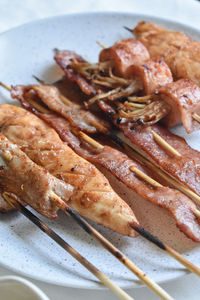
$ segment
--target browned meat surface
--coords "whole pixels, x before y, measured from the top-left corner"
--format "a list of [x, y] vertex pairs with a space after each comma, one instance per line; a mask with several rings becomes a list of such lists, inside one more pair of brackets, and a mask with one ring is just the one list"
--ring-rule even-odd
[[144, 93], [147, 95], [153, 94], [158, 88], [172, 82], [173, 80], [171, 72], [169, 68], [165, 62], [163, 60], [159, 59], [152, 59], [147, 61], [143, 64], [133, 65], [129, 68], [128, 72], [128, 76], [131, 77], [135, 78], [139, 77], [140, 81], [143, 83]]
[[56, 87], [47, 85], [42, 86], [38, 85], [34, 85], [26, 86], [19, 85], [12, 88], [12, 97], [18, 99], [24, 95], [25, 95], [28, 100], [39, 102], [41, 98], [45, 104], [51, 109], [60, 114], [69, 120], [71, 125], [77, 127], [82, 131], [90, 133], [103, 132], [105, 133], [110, 126], [108, 122], [92, 113], [81, 108], [81, 106], [69, 101], [61, 95]]
[[[120, 128], [126, 137], [134, 144], [138, 147], [139, 151], [143, 153], [147, 157], [170, 175], [179, 181], [199, 195], [200, 195], [200, 153], [194, 149], [190, 148], [183, 138], [180, 137], [173, 134], [163, 127], [159, 125], [154, 125], [146, 127], [139, 126], [135, 128], [125, 125], [121, 125]], [[158, 134], [169, 144], [178, 151], [182, 155], [179, 157], [170, 155], [164, 150], [159, 145], [155, 140], [152, 133], [152, 130]]]
[[75, 53], [76, 52], [66, 50], [60, 51], [62, 50], [57, 50], [55, 55], [54, 58], [58, 64], [63, 70], [67, 78], [71, 80], [72, 82], [76, 82], [80, 87], [83, 92], [88, 95], [91, 95], [96, 94], [96, 91], [95, 87], [92, 83], [87, 81], [84, 77], [77, 73], [71, 66], [73, 60], [80, 62], [85, 62], [85, 60], [80, 56]]
[[165, 60], [172, 72], [173, 76], [175, 80], [182, 78], [190, 79], [200, 86], [200, 43], [192, 39], [184, 34], [184, 33], [167, 30], [156, 25], [146, 22], [141, 22], [132, 30], [138, 40], [140, 40], [147, 48], [149, 52], [151, 57], [157, 57]]
[[[140, 65], [137, 64], [127, 67], [127, 63], [125, 63], [125, 59], [120, 62], [122, 68], [124, 62], [124, 69], [126, 69], [126, 76], [130, 78], [127, 81], [128, 85], [125, 89], [122, 85], [120, 90], [112, 95], [107, 96], [107, 99], [112, 100], [125, 96], [129, 96], [134, 93], [142, 89], [146, 95], [152, 93], [161, 86], [162, 86], [173, 81], [171, 72], [169, 68], [165, 62], [159, 59], [154, 59], [146, 61]], [[62, 69], [65, 64], [65, 68], [71, 68], [72, 64], [72, 60], [70, 60], [69, 56], [72, 53], [68, 51], [63, 52], [62, 58], [63, 58], [62, 64], [61, 61], [56, 60]], [[94, 89], [96, 94], [104, 93], [104, 91], [96, 85], [92, 85], [91, 81], [86, 79], [82, 73], [80, 72], [78, 76], [87, 81]], [[84, 89], [82, 85], [81, 81], [76, 80], [76, 82], [79, 86], [82, 91], [87, 94]], [[114, 63], [119, 64], [119, 62], [115, 59], [112, 63], [112, 67], [115, 68]], [[133, 60], [136, 60], [136, 56], [134, 56]], [[136, 54], [140, 57], [140, 56], [137, 52]], [[138, 59], [139, 64], [140, 59]], [[67, 76], [68, 80], [70, 78]]]
[[66, 202], [67, 202], [73, 193], [73, 188], [71, 185], [67, 184], [51, 175], [44, 169], [40, 167], [29, 159], [26, 154], [19, 149], [18, 146], [12, 143], [4, 136], [0, 133], [0, 154], [1, 158], [4, 162], [3, 164], [4, 168], [1, 169], [0, 174], [0, 185], [3, 190], [9, 193], [12, 193], [18, 196], [24, 203], [28, 204], [35, 209], [40, 213], [49, 218], [53, 218], [57, 217], [57, 212], [59, 208], [56, 202], [54, 200], [56, 194], [58, 196]]
[[191, 81], [187, 79], [181, 79], [171, 83], [164, 86], [160, 88], [158, 93], [156, 97], [160, 100], [167, 102], [171, 108], [169, 113], [162, 121], [165, 126], [170, 127], [178, 125], [182, 123], [188, 133], [190, 133], [195, 130], [200, 130], [200, 123], [193, 118], [193, 114], [196, 113], [200, 116], [200, 88], [195, 84]]
[[[68, 121], [60, 116], [53, 113], [45, 114], [46, 113], [41, 113], [34, 109], [34, 113], [45, 121], [58, 132], [63, 141], [65, 141], [78, 154], [91, 162], [99, 164], [104, 167], [127, 186], [140, 195], [149, 201], [166, 209], [172, 214], [176, 221], [176, 223], [180, 230], [195, 241], [200, 241], [200, 225], [198, 220], [193, 212], [196, 207], [194, 203], [187, 197], [178, 191], [167, 187], [158, 187], [154, 188], [146, 183], [130, 170], [130, 167], [135, 167], [141, 170], [151, 176], [139, 163], [137, 163], [121, 152], [108, 146], [105, 146], [99, 149], [92, 146], [78, 136], [73, 134]], [[31, 110], [31, 106], [27, 103], [27, 108]]]
[[55, 131], [34, 115], [18, 107], [19, 114], [14, 117], [10, 117], [13, 106], [9, 105], [0, 105], [0, 120], [6, 119], [5, 114], [8, 118], [4, 124], [0, 124], [2, 127], [2, 133], [13, 142], [17, 144], [28, 156], [33, 161], [47, 170], [53, 175], [69, 184], [73, 185], [75, 191], [67, 203], [74, 209], [83, 216], [88, 218], [97, 223], [105, 226], [124, 235], [136, 236], [130, 225], [132, 221], [137, 222], [137, 221], [130, 207], [114, 192], [106, 178], [91, 164], [76, 154], [64, 143], [61, 140]]
[[126, 78], [128, 74], [128, 70], [129, 66], [134, 65], [140, 65], [145, 63], [150, 57], [148, 52], [145, 46], [140, 42], [132, 38], [128, 39], [124, 40], [118, 41], [112, 46], [101, 51], [99, 57], [99, 61], [103, 62], [107, 61], [111, 62], [114, 67], [114, 73], [119, 76], [124, 77]]

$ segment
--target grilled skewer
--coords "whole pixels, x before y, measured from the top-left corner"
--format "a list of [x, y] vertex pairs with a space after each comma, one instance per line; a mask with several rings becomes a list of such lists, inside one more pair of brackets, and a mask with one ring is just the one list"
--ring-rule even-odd
[[[196, 241], [200, 241], [199, 231], [200, 225], [196, 218], [197, 216], [196, 212], [197, 210], [196, 206], [187, 198], [179, 192], [166, 187], [158, 189], [153, 189], [147, 185], [142, 181], [138, 179], [138, 176], [134, 176], [129, 169], [133, 166], [139, 170], [138, 168], [142, 169], [141, 165], [131, 160], [124, 154], [117, 150], [107, 146], [103, 146], [84, 133], [77, 130], [70, 126], [69, 122], [61, 117], [47, 110], [43, 111], [42, 101], [39, 107], [34, 105], [33, 100], [30, 104], [24, 95], [20, 100], [23, 106], [27, 109], [31, 111], [46, 122], [57, 131], [63, 141], [65, 142], [79, 155], [93, 163], [99, 164], [109, 171], [118, 179], [141, 196], [155, 204], [168, 209], [175, 219], [178, 227], [189, 237]], [[177, 199], [176, 200], [173, 206], [171, 202], [171, 198]], [[46, 104], [47, 93], [46, 96], [41, 98]], [[43, 92], [44, 92], [46, 88], [44, 85]], [[51, 88], [47, 87], [47, 91]], [[92, 146], [88, 148], [88, 144]], [[180, 217], [184, 215], [184, 218]]]
[[[44, 215], [50, 218], [57, 217], [57, 210], [60, 209], [68, 215], [72, 216], [79, 225], [89, 234], [95, 238], [112, 254], [131, 271], [143, 282], [163, 299], [171, 299], [171, 297], [158, 285], [154, 282], [145, 274], [131, 261], [96, 230], [78, 214], [65, 203], [72, 194], [73, 190], [72, 187], [54, 177], [31, 161], [17, 146], [13, 144], [2, 135], [0, 133], [0, 144], [1, 156], [4, 161], [5, 165], [0, 174], [0, 181], [1, 189], [7, 189], [11, 193], [16, 195], [26, 203]], [[2, 194], [2, 195], [6, 201], [8, 192]], [[24, 172], [20, 172], [22, 168]]]
[[182, 256], [174, 250], [160, 241], [149, 233], [143, 228], [140, 225], [138, 228], [134, 222], [132, 225], [136, 231], [144, 237], [155, 244], [161, 249], [165, 251], [175, 258], [184, 265], [190, 270], [199, 275], [200, 275], [200, 269], [189, 262]]
[[[25, 207], [18, 201], [10, 195], [8, 193], [4, 193], [3, 195], [5, 200], [12, 206], [19, 211], [27, 218], [52, 239], [61, 247], [66, 251], [73, 257], [78, 261], [90, 272], [96, 277], [100, 280], [100, 282], [116, 295], [119, 299], [126, 300], [135, 300], [131, 297], [124, 291], [112, 281], [103, 273], [92, 264], [84, 257], [71, 246], [54, 231], [30, 211]], [[169, 296], [168, 298], [162, 298], [165, 299], [173, 299]]]

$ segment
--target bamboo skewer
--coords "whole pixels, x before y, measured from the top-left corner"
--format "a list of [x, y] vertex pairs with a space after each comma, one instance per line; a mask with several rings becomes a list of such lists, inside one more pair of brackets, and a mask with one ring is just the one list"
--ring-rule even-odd
[[65, 241], [54, 231], [49, 227], [42, 221], [26, 208], [19, 202], [15, 199], [11, 198], [11, 196], [4, 192], [3, 196], [6, 201], [15, 208], [19, 211], [33, 223], [45, 233], [67, 252], [77, 260], [89, 271], [102, 282], [103, 286], [104, 285], [112, 291], [119, 299], [126, 300], [133, 300], [133, 298], [131, 297], [111, 280], [103, 273], [92, 264], [78, 252]]
[[175, 156], [180, 157], [181, 155], [178, 151], [169, 144], [159, 135], [154, 131], [153, 130], [151, 131], [155, 140], [165, 151], [173, 156]]
[[95, 42], [103, 49], [104, 49], [108, 48], [102, 43], [98, 41]]
[[200, 123], [200, 116], [196, 113], [195, 112], [192, 116], [196, 121]]
[[[173, 300], [173, 299], [170, 295], [151, 279], [140, 269], [130, 260], [118, 249], [103, 236], [86, 221], [77, 213], [72, 209], [61, 199], [54, 193], [52, 193], [51, 198], [54, 202], [55, 201], [58, 206], [63, 212], [69, 216], [70, 215], [89, 235], [93, 236], [96, 240], [100, 242], [102, 246], [106, 249], [112, 254], [123, 264], [132, 272], [145, 284], [162, 299], [167, 300]], [[16, 201], [16, 199], [11, 198], [10, 200], [10, 195], [7, 194], [9, 193], [3, 193], [3, 198], [12, 205], [13, 203], [11, 202]], [[128, 298], [124, 298], [122, 299], [126, 299]], [[17, 208], [19, 207], [14, 206]]]

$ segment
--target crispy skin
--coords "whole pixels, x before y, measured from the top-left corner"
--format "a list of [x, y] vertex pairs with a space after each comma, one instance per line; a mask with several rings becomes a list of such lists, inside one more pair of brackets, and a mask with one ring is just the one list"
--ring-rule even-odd
[[95, 85], [90, 82], [89, 82], [82, 76], [75, 72], [73, 68], [70, 66], [73, 60], [75, 60], [79, 62], [85, 62], [85, 60], [80, 56], [75, 53], [76, 52], [66, 50], [60, 51], [62, 50], [57, 50], [55, 55], [54, 58], [55, 60], [58, 64], [63, 70], [67, 78], [73, 82], [76, 82], [80, 87], [83, 92], [88, 95], [92, 95], [96, 94], [96, 90]]
[[168, 66], [163, 60], [159, 59], [152, 59], [147, 61], [143, 64], [130, 66], [128, 72], [128, 76], [131, 77], [135, 78], [139, 77], [140, 81], [143, 83], [144, 93], [147, 95], [153, 94], [160, 87], [172, 82], [173, 80], [171, 72]]
[[4, 167], [0, 172], [0, 185], [3, 190], [9, 193], [15, 194], [20, 199], [25, 203], [28, 204], [35, 209], [40, 213], [49, 218], [56, 218], [59, 207], [53, 199], [53, 193], [60, 197], [66, 202], [68, 201], [71, 196], [73, 192], [73, 188], [71, 185], [67, 184], [51, 175], [44, 169], [40, 167], [36, 164], [30, 160], [24, 152], [20, 150], [18, 146], [12, 143], [4, 136], [0, 133], [0, 155], [4, 162]]
[[113, 63], [114, 67], [114, 72], [119, 76], [124, 77], [128, 77], [128, 68], [132, 65], [137, 65], [144, 64], [150, 57], [150, 56], [145, 46], [140, 42], [132, 38], [131, 38], [123, 40], [119, 41], [118, 41], [112, 46], [108, 48], [104, 49], [100, 52], [99, 59], [100, 62], [110, 61]]
[[104, 119], [97, 116], [89, 111], [83, 110], [80, 105], [71, 102], [71, 103], [66, 106], [62, 100], [60, 93], [56, 87], [47, 85], [39, 86], [41, 85], [32, 85], [28, 86], [18, 85], [11, 88], [12, 97], [18, 99], [24, 95], [26, 95], [26, 98], [34, 101], [39, 102], [40, 98], [42, 98], [44, 103], [51, 109], [52, 109], [63, 116], [68, 119], [71, 125], [76, 127], [85, 132], [90, 133], [94, 133], [101, 132], [106, 133], [110, 127], [109, 123], [104, 120]]
[[54, 176], [74, 186], [74, 192], [70, 199], [67, 203], [79, 213], [97, 223], [105, 226], [124, 235], [137, 236], [129, 224], [137, 221], [131, 209], [112, 189], [107, 179], [91, 164], [76, 154], [64, 143], [61, 140], [55, 131], [34, 115], [18, 107], [19, 114], [14, 117], [9, 118], [10, 112], [14, 106], [8, 105], [0, 105], [0, 121], [7, 115], [7, 119], [2, 128], [2, 133], [6, 136], [13, 142], [20, 146], [22, 150], [26, 153], [31, 160], [48, 170]]
[[[56, 130], [62, 139], [64, 141], [78, 154], [91, 162], [99, 164], [108, 170], [128, 187], [149, 201], [168, 210], [174, 218], [179, 229], [185, 233], [189, 237], [195, 241], [200, 241], [200, 225], [198, 220], [194, 214], [193, 211], [196, 206], [190, 199], [178, 191], [167, 187], [153, 188], [138, 177], [134, 173], [130, 171], [130, 167], [136, 167], [148, 174], [148, 171], [138, 163], [129, 158], [128, 156], [117, 150], [108, 146], [106, 146], [102, 149], [95, 148], [82, 140], [78, 136], [73, 134], [70, 124], [67, 120], [62, 117], [57, 115], [53, 112], [49, 114], [41, 113], [34, 109], [33, 112], [48, 123], [52, 127]], [[31, 106], [27, 103], [26, 109], [31, 110]]]
[[158, 93], [156, 97], [157, 98], [166, 102], [170, 105], [171, 109], [169, 113], [162, 121], [162, 122], [166, 127], [170, 127], [178, 125], [182, 123], [188, 133], [200, 129], [200, 123], [195, 120], [192, 116], [195, 113], [200, 114], [200, 88], [195, 84], [191, 81], [187, 79], [182, 79], [171, 83], [164, 86], [160, 88]]
[[146, 22], [140, 22], [133, 31], [137, 39], [141, 41], [147, 48], [149, 52], [151, 57], [157, 57], [165, 60], [172, 72], [173, 76], [175, 80], [182, 78], [186, 78], [192, 80], [198, 85], [200, 85], [200, 43], [192, 39], [184, 34], [184, 33], [167, 30], [153, 24]]

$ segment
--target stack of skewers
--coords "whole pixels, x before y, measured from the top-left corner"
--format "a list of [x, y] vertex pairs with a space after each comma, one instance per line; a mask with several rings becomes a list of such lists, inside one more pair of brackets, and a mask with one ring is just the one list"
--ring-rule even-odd
[[[133, 30], [127, 29], [135, 34], [137, 39], [131, 38], [117, 42], [109, 48], [101, 44], [103, 48], [100, 54], [98, 63], [90, 63], [74, 52], [56, 50], [55, 59], [64, 72], [68, 81], [73, 82], [80, 88], [80, 99], [76, 103], [63, 95], [60, 86], [65, 83], [64, 79], [53, 85], [48, 84], [36, 77], [40, 84], [27, 86], [21, 85], [8, 87], [4, 82], [0, 84], [11, 92], [11, 97], [18, 100], [23, 108], [5, 104], [0, 105], [0, 146], [2, 162], [0, 169], [0, 188], [1, 192], [0, 211], [5, 212], [18, 209], [82, 263], [108, 287], [122, 299], [130, 299], [130, 297], [87, 261], [28, 210], [25, 206], [29, 205], [47, 218], [56, 218], [59, 209], [72, 216], [84, 230], [95, 238], [109, 251], [163, 299], [172, 299], [166, 292], [148, 277], [132, 262], [88, 223], [84, 218], [88, 218], [94, 222], [126, 236], [135, 237], [139, 234], [176, 259], [192, 272], [200, 276], [200, 269], [187, 260], [183, 256], [142, 227], [129, 206], [112, 188], [107, 179], [95, 166], [99, 165], [108, 171], [129, 188], [150, 202], [168, 210], [176, 222], [177, 227], [189, 238], [196, 242], [200, 242], [200, 174], [199, 169], [200, 153], [188, 146], [184, 139], [173, 134], [166, 129], [182, 123], [188, 133], [200, 129], [200, 78], [196, 66], [200, 59], [198, 51], [199, 44], [183, 34], [165, 30], [149, 23], [142, 22]], [[100, 115], [99, 108], [103, 111]]]

